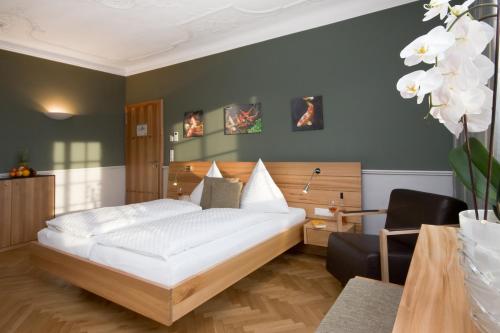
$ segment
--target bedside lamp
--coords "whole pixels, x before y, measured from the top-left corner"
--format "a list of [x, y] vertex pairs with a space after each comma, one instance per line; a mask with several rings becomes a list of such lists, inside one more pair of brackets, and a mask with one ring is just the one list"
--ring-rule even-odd
[[321, 172], [320, 168], [315, 168], [312, 173], [307, 184], [305, 186], [302, 192], [305, 194], [308, 194], [311, 186], [311, 182], [315, 174], [319, 175]]

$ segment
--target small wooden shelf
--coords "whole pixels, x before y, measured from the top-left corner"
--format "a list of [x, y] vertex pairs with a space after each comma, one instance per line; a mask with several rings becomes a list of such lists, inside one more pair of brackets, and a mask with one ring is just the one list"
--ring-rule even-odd
[[[350, 232], [354, 231], [354, 223], [345, 223], [345, 222], [341, 224], [341, 230], [338, 229], [338, 223], [331, 216], [330, 218], [322, 216], [321, 218], [311, 217], [305, 225], [304, 223], [304, 244], [314, 245], [323, 247], [327, 247], [329, 235], [333, 232]], [[326, 224], [326, 228], [316, 228], [312, 222], [314, 220], [321, 220]]]

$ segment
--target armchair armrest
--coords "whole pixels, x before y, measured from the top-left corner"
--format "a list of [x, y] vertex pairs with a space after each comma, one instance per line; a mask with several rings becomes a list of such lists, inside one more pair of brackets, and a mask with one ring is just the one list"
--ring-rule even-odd
[[388, 252], [388, 248], [387, 237], [394, 235], [401, 235], [418, 234], [420, 231], [420, 229], [394, 229], [390, 230], [385, 228], [380, 230], [379, 236], [380, 252], [381, 281], [385, 282], [389, 282], [389, 273]]
[[342, 211], [337, 213], [337, 230], [342, 230], [342, 221], [343, 217], [362, 216], [385, 214], [387, 213], [387, 209], [378, 209], [376, 210], [370, 210], [350, 211]]
[[354, 216], [365, 216], [372, 215], [385, 214], [387, 213], [387, 209], [379, 209], [375, 210], [369, 210], [351, 211], [347, 211], [339, 212], [338, 215], [347, 216], [345, 217]]

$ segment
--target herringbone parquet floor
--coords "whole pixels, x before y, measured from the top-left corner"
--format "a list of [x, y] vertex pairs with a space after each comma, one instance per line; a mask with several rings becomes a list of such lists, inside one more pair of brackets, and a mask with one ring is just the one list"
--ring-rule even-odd
[[313, 332], [324, 315], [333, 303], [341, 289], [340, 284], [325, 270], [323, 258], [302, 254], [285, 254], [272, 261], [181, 319], [168, 328], [135, 313], [38, 270], [31, 265], [27, 249], [21, 249], [0, 253], [0, 332], [60, 333], [93, 332], [193, 332], [197, 333], [226, 332], [240, 332], [244, 333], [261, 332]]

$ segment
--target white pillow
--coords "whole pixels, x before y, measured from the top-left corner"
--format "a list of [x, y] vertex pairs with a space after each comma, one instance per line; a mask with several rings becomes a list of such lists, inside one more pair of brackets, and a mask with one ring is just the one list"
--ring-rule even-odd
[[242, 192], [241, 201], [241, 208], [258, 212], [277, 213], [288, 213], [289, 211], [288, 205], [281, 191], [275, 183], [270, 175], [261, 159], [260, 158], [255, 166], [249, 179]]
[[[195, 204], [200, 205], [203, 191], [204, 184], [204, 180], [202, 180], [195, 188], [192, 192], [190, 196], [190, 201]], [[219, 178], [223, 178], [223, 177], [215, 162], [216, 161], [214, 161], [211, 166], [206, 175], [208, 177]]]

